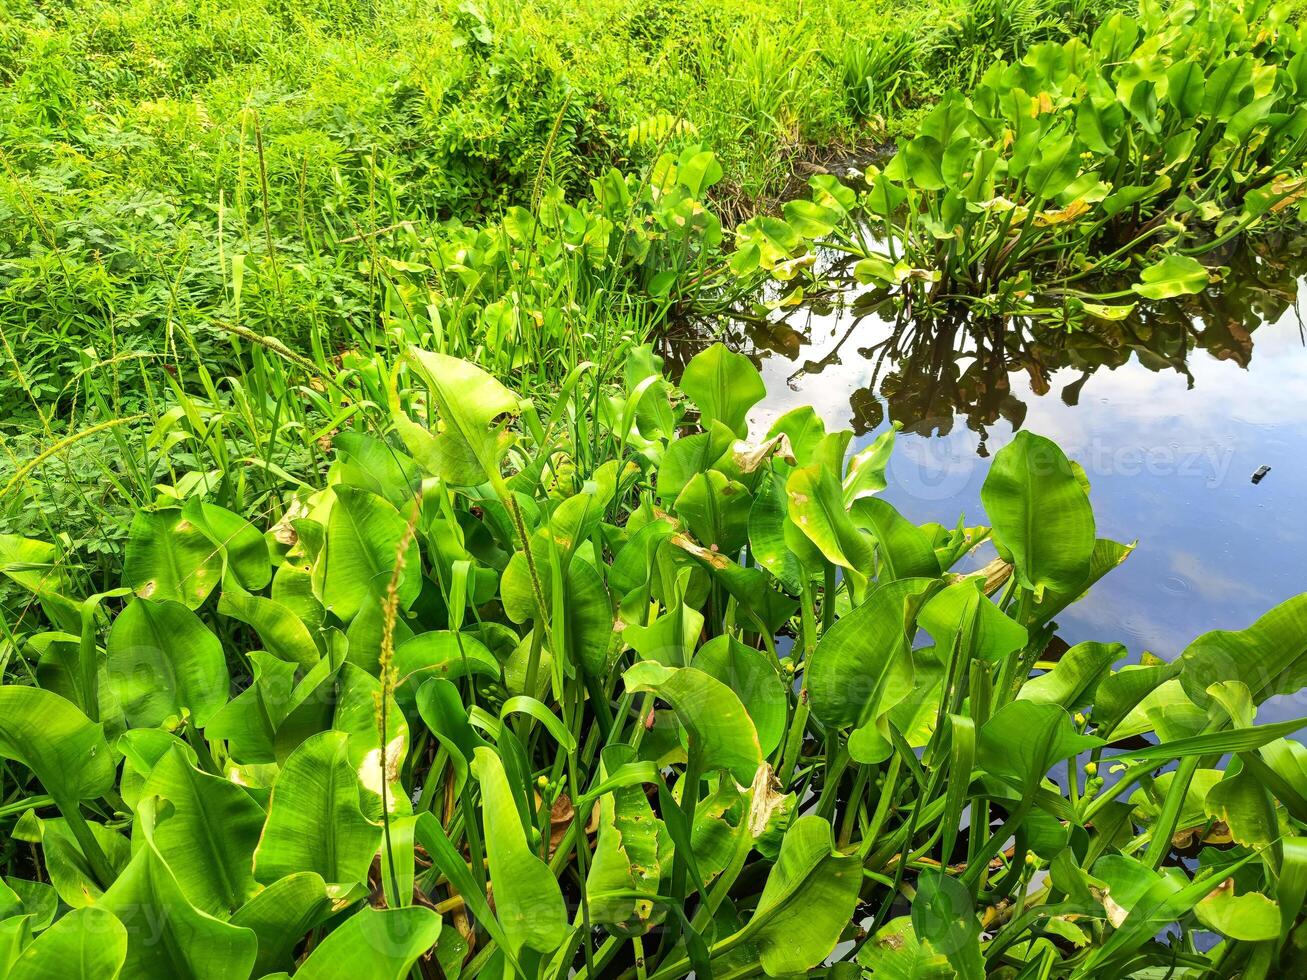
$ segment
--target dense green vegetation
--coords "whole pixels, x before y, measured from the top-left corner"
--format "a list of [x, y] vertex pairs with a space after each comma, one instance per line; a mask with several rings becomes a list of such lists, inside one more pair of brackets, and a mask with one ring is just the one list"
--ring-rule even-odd
[[[143, 0], [139, 3], [11, 4], [3, 13], [0, 112], [0, 482], [22, 476], [0, 502], [0, 530], [69, 539], [105, 589], [115, 583], [130, 510], [152, 501], [156, 486], [225, 473], [222, 503], [239, 511], [272, 509], [287, 477], [313, 480], [324, 462], [317, 441], [360, 408], [318, 388], [344, 364], [347, 388], [368, 372], [368, 358], [401, 338], [483, 361], [487, 350], [520, 386], [557, 385], [580, 360], [575, 350], [599, 335], [615, 359], [622, 341], [642, 342], [668, 314], [725, 298], [697, 275], [734, 247], [730, 225], [802, 180], [807, 161], [856, 159], [906, 127], [949, 83], [970, 86], [996, 52], [1016, 58], [1033, 44], [1087, 30], [1111, 5], [1041, 0], [928, 3], [884, 17], [860, 4], [535, 4], [527, 5], [243, 2], [223, 5]], [[522, 207], [554, 223], [559, 198], [633, 231], [649, 210], [612, 197], [615, 183], [649, 187], [661, 155], [698, 145], [712, 150], [721, 168], [705, 204], [723, 223], [692, 256], [607, 235], [610, 256], [594, 262], [594, 228], [579, 229], [586, 255], [562, 264], [535, 256], [547, 249], [507, 208]], [[541, 362], [504, 337], [526, 331], [520, 291], [546, 331], [531, 347]], [[266, 355], [251, 332], [299, 355], [293, 366]]]
[[[835, 949], [852, 975], [978, 976], [987, 971], [1085, 977], [1167, 968], [1183, 976], [1260, 976], [1297, 956], [1307, 853], [1294, 828], [1307, 816], [1298, 720], [1256, 726], [1257, 704], [1302, 687], [1307, 594], [1282, 605], [1242, 631], [1199, 636], [1178, 662], [1112, 669], [1124, 646], [1086, 642], [1044, 662], [1056, 615], [1128, 556], [1132, 547], [1097, 537], [1084, 474], [1049, 441], [1025, 432], [995, 456], [982, 495], [992, 526], [913, 526], [879, 497], [894, 431], [845, 461], [849, 432], [827, 432], [809, 408], [788, 413], [757, 443], [746, 441], [746, 415], [764, 388], [748, 360], [717, 345], [695, 358], [673, 389], [647, 347], [628, 360], [623, 389], [610, 395], [587, 378], [553, 402], [525, 401], [467, 362], [413, 348], [395, 371], [394, 440], [340, 435], [326, 487], [299, 492], [285, 518], [267, 532], [202, 497], [140, 513], [132, 528], [121, 590], [84, 599], [73, 594], [54, 546], [9, 539], [8, 572], [42, 606], [54, 629], [29, 638], [35, 684], [0, 686], [0, 752], [35, 777], [27, 798], [8, 805], [16, 839], [40, 843], [47, 884], [11, 878], [13, 937], [50, 924], [57, 900], [76, 908], [18, 955], [11, 976], [80, 976], [76, 951], [94, 935], [106, 968], [132, 976], [250, 976], [291, 968], [302, 935], [325, 936], [294, 975], [401, 977], [429, 950], [423, 971], [476, 975], [788, 975], [819, 967]], [[979, 543], [991, 537], [1001, 557], [977, 573], [951, 571]], [[1196, 852], [1196, 865], [1170, 864], [1174, 846]], [[1224, 938], [1209, 950], [1193, 943], [1200, 928]]]
[[[1057, 316], [1070, 327], [1087, 313], [1105, 320], [1122, 319], [1132, 307], [1103, 301], [1124, 296], [1156, 300], [1203, 291], [1220, 270], [1208, 270], [1195, 258], [1256, 229], [1302, 218], [1307, 162], [1307, 48], [1280, 8], [1256, 2], [1145, 7], [1137, 19], [1120, 12], [1106, 19], [1089, 38], [1036, 44], [1015, 62], [995, 61], [971, 90], [948, 90], [886, 166], [869, 170], [863, 193], [824, 184], [811, 201], [792, 201], [785, 206], [785, 221], [762, 215], [739, 227], [741, 247], [732, 261], [735, 268], [789, 263], [809, 239], [839, 232], [837, 246], [857, 257], [857, 279], [898, 291], [921, 317], [964, 303], [978, 316]], [[1149, 252], [1158, 252], [1127, 289], [1102, 289], [1107, 275], [1133, 272]]]
[[1307, 686], [1307, 594], [1282, 604], [1242, 630], [1199, 635], [1176, 662], [1129, 663], [1113, 632], [1067, 649], [1056, 618], [1133, 550], [1096, 534], [1089, 476], [1048, 440], [1024, 431], [991, 460], [979, 514], [916, 526], [883, 499], [893, 428], [859, 452], [807, 407], [750, 432], [764, 382], [747, 358], [715, 344], [674, 374], [650, 342], [685, 318], [783, 306], [860, 281], [905, 323], [977, 322], [1076, 333], [1088, 318], [1119, 322], [1134, 302], [1196, 296], [1220, 281], [1220, 248], [1298, 222], [1307, 150], [1307, 43], [1290, 13], [1259, 1], [1123, 5], [1083, 0], [924, 0], [905, 9], [877, 3], [401, 3], [396, 0], [12, 2], [0, 16], [0, 959], [0, 977], [590, 977], [785, 976], [826, 969], [832, 977], [1262, 977], [1300, 972], [1307, 953], [1307, 767], [1295, 720], [1256, 724], [1261, 704]]

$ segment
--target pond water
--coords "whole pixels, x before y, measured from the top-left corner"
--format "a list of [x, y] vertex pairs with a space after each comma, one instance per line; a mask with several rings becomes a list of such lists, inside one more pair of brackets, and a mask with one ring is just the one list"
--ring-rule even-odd
[[[716, 338], [751, 357], [762, 371], [770, 394], [751, 414], [752, 431], [764, 432], [774, 418], [799, 405], [812, 404], [830, 427], [852, 427], [856, 451], [896, 421], [902, 425], [883, 496], [914, 522], [985, 523], [979, 495], [991, 455], [1023, 428], [1052, 438], [1088, 472], [1099, 535], [1139, 545], [1130, 557], [1057, 618], [1064, 641], [1115, 640], [1127, 645], [1134, 660], [1145, 650], [1170, 660], [1203, 631], [1244, 628], [1270, 607], [1307, 589], [1307, 348], [1296, 302], [1307, 270], [1307, 239], [1282, 239], [1221, 258], [1231, 269], [1225, 282], [1200, 296], [1142, 307], [1123, 323], [1086, 322], [1078, 329], [919, 325], [881, 315], [859, 287], [756, 320], [740, 318], [682, 328], [668, 337], [668, 357], [681, 363]], [[1307, 696], [1268, 705], [1260, 720], [1307, 716]], [[984, 547], [972, 560], [981, 563], [993, 555]], [[1258, 483], [1251, 478], [1264, 465], [1271, 468]]]

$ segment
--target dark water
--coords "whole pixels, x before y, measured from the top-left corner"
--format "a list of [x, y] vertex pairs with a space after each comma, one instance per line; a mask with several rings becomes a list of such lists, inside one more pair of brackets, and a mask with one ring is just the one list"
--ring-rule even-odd
[[[686, 327], [669, 338], [669, 356], [680, 362], [716, 338], [749, 355], [763, 372], [770, 393], [750, 417], [757, 434], [788, 409], [811, 403], [832, 427], [854, 428], [856, 451], [897, 420], [902, 425], [884, 496], [915, 522], [986, 523], [978, 495], [992, 454], [1023, 428], [1055, 439], [1089, 474], [1099, 535], [1139, 544], [1134, 554], [1059, 618], [1063, 640], [1119, 640], [1137, 657], [1145, 650], [1170, 660], [1205, 630], [1244, 628], [1273, 605], [1307, 590], [1307, 348], [1296, 302], [1307, 265], [1307, 240], [1287, 236], [1220, 258], [1232, 268], [1226, 282], [1200, 296], [1149, 305], [1119, 324], [1087, 321], [1076, 332], [1011, 324], [1004, 330], [965, 323], [926, 326], [885, 317], [857, 286], [758, 321], [739, 319]], [[1301, 704], [1266, 705], [1262, 719], [1307, 715], [1307, 697]], [[1250, 478], [1263, 465], [1271, 469], [1257, 485]]]

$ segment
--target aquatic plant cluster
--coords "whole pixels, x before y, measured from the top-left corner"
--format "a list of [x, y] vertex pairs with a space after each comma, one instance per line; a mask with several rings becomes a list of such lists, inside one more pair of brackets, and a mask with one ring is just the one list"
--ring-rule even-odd
[[[733, 259], [738, 269], [778, 265], [787, 282], [795, 256], [808, 250], [807, 240], [835, 236], [834, 246], [858, 259], [854, 274], [863, 282], [898, 290], [918, 315], [961, 304], [980, 315], [1047, 315], [1049, 305], [1110, 321], [1126, 316], [1132, 305], [1110, 299], [1161, 299], [1202, 292], [1221, 270], [1205, 268], [1195, 257], [1280, 220], [1300, 220], [1307, 188], [1307, 112], [1301, 104], [1307, 61], [1302, 35], [1269, 2], [1145, 5], [1138, 18], [1117, 12], [1088, 38], [1035, 44], [1019, 60], [994, 62], [970, 91], [949, 90], [884, 168], [872, 167], [856, 195], [823, 182], [810, 200], [788, 203], [783, 220], [759, 216], [739, 228], [744, 244]], [[1113, 273], [1133, 276], [1127, 289], [1104, 291], [1101, 282]]]
[[[842, 264], [917, 343], [962, 321], [991, 337], [1001, 382], [1027, 330], [1076, 337], [1088, 318], [1121, 325], [1136, 301], [1196, 300], [1220, 284], [1212, 256], [1293, 226], [1305, 204], [1307, 41], [1292, 14], [1256, 0], [1139, 5], [980, 0], [819, 44], [804, 31], [854, 19], [841, 3], [820, 14], [728, 3], [627, 11], [618, 35], [594, 33], [596, 51], [632, 50], [620, 85], [573, 51], [591, 14], [560, 5], [458, 4], [439, 35], [469, 94], [418, 89], [410, 75], [324, 37], [327, 27], [409, 24], [401, 51], [425, 35], [396, 8], [333, 0], [309, 10], [244, 0], [242, 16], [201, 46], [193, 29], [158, 37], [138, 2], [119, 10], [30, 4], [36, 27], [0, 21], [0, 34], [46, 52], [27, 69], [0, 50], [5, 99], [44, 109], [0, 124], [2, 140], [0, 407], [0, 978], [621, 978], [1255, 978], [1299, 975], [1307, 952], [1307, 759], [1294, 706], [1307, 686], [1307, 593], [1284, 601], [1242, 628], [1197, 635], [1174, 661], [1132, 656], [1108, 621], [1096, 639], [1067, 645], [1058, 620], [1136, 549], [1099, 533], [1089, 473], [1048, 438], [1022, 430], [989, 461], [977, 512], [918, 525], [885, 499], [898, 428], [859, 442], [808, 406], [771, 418], [757, 366], [721, 342], [671, 366], [657, 340], [677, 323], [750, 305], [775, 311], [834, 288]], [[407, 114], [366, 160], [327, 141], [264, 138], [276, 101], [242, 110], [239, 137], [182, 134], [183, 99], [151, 90], [144, 68], [154, 62], [179, 92], [192, 76], [275, 63], [302, 33], [331, 72], [372, 74], [380, 101]], [[95, 93], [111, 83], [158, 96], [156, 124], [237, 180], [239, 202], [202, 212], [195, 190], [124, 210], [118, 243], [67, 197], [97, 154], [149, 145], [142, 121], [110, 126], [76, 86], [89, 64]], [[884, 129], [903, 135], [884, 165], [811, 175], [806, 196], [766, 209], [780, 144]], [[651, 105], [637, 94], [686, 76], [734, 93], [733, 107]], [[318, 109], [340, 103], [339, 134], [376, 134], [366, 108], [333, 101], [335, 75], [298, 90]], [[673, 59], [697, 24], [731, 50]], [[159, 23], [210, 23], [211, 12], [158, 4]], [[609, 113], [598, 92], [624, 93], [635, 119]], [[216, 254], [188, 263], [212, 219]], [[542, 38], [561, 8], [560, 51]]]
[[[694, 358], [674, 387], [647, 346], [631, 352], [620, 391], [581, 382], [553, 401], [524, 400], [471, 363], [414, 348], [392, 367], [392, 435], [338, 434], [325, 485], [295, 492], [284, 517], [266, 529], [198, 496], [142, 511], [132, 525], [120, 589], [85, 598], [72, 593], [54, 544], [5, 538], [5, 570], [43, 609], [51, 628], [28, 638], [30, 678], [0, 687], [0, 750], [29, 795], [6, 805], [16, 839], [37, 846], [29, 878], [7, 877], [12, 976], [264, 976], [297, 966], [295, 976], [503, 975], [791, 975], [824, 965], [856, 974], [1122, 976], [1153, 968], [1193, 975], [1257, 975], [1296, 955], [1307, 849], [1297, 831], [1307, 799], [1297, 721], [1256, 724], [1258, 704], [1302, 689], [1307, 595], [1286, 602], [1243, 630], [1198, 636], [1177, 662], [1115, 667], [1125, 647], [1095, 641], [1054, 652], [1055, 616], [1126, 559], [1133, 546], [1097, 537], [1086, 474], [1050, 441], [1025, 432], [995, 456], [982, 492], [989, 525], [913, 525], [881, 498], [894, 430], [849, 457], [849, 431], [828, 431], [809, 408], [792, 411], [758, 434], [746, 422], [764, 387], [748, 360], [717, 345]], [[970, 571], [966, 558], [989, 540], [997, 557]]]

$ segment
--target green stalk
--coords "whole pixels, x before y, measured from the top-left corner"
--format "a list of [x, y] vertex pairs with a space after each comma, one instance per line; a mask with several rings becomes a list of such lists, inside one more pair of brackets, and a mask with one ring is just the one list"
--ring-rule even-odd
[[94, 876], [101, 887], [106, 890], [113, 884], [115, 876], [109, 861], [82, 814], [80, 808], [80, 804], [75, 801], [61, 801], [56, 799], [55, 804], [77, 840]]
[[[1191, 782], [1199, 766], [1199, 756], [1191, 755], [1182, 759], [1172, 778], [1160, 812], [1154, 823], [1148, 847], [1142, 860], [1153, 869], [1159, 868], [1172, 846], [1172, 839], [1177, 827], [1181, 811]], [[1209, 723], [1202, 732], [1214, 730], [1214, 726]]]
[[864, 860], [880, 833], [888, 816], [891, 804], [895, 794], [902, 761], [899, 754], [895, 753], [891, 760], [889, 768], [884, 778], [876, 809], [859, 849], [859, 854]]
[[[845, 810], [839, 831], [837, 846], [842, 849], [847, 846], [851, 838], [856, 818], [861, 808], [862, 798], [867, 785], [872, 767], [868, 765], [857, 764], [853, 787], [850, 795], [845, 802]], [[899, 758], [896, 753], [895, 759]]]
[[782, 785], [788, 787], [792, 775], [805, 737], [807, 722], [810, 711], [807, 689], [805, 688], [799, 691], [798, 700], [784, 741], [783, 752], [775, 774]]

